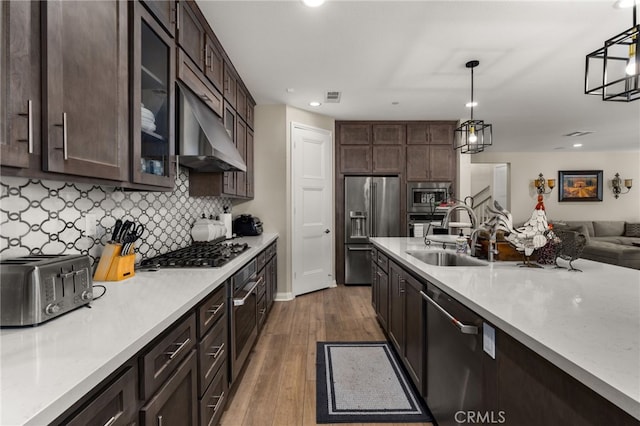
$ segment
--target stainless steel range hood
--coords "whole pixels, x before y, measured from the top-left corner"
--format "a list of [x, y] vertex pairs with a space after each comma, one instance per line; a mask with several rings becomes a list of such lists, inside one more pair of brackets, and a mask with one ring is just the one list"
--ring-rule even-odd
[[179, 134], [179, 164], [197, 171], [207, 172], [246, 171], [246, 165], [243, 159], [219, 118], [196, 96], [184, 85], [178, 81], [179, 91], [179, 112], [178, 116]]

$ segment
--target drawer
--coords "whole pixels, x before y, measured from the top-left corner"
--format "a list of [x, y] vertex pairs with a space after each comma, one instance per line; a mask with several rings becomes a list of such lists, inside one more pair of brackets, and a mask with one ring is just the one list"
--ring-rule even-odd
[[384, 272], [388, 272], [388, 257], [380, 251], [377, 251], [377, 262], [378, 264]]
[[198, 331], [198, 338], [202, 338], [213, 325], [220, 319], [226, 316], [227, 305], [226, 301], [227, 293], [227, 282], [211, 293], [197, 309]]
[[178, 49], [178, 78], [184, 82], [201, 100], [219, 116], [222, 117], [223, 111], [223, 99], [221, 94], [213, 87], [199, 70], [190, 58], [180, 49]]
[[113, 426], [122, 425], [128, 425], [134, 420], [134, 416], [138, 413], [136, 404], [137, 400], [136, 390], [137, 378], [137, 368], [134, 366], [126, 369], [122, 375], [109, 385], [100, 393], [79, 413], [69, 420], [64, 422], [65, 425], [73, 426], [104, 425], [108, 424]]
[[228, 352], [227, 331], [227, 325], [226, 321], [219, 321], [203, 339], [199, 342], [198, 347], [199, 381], [198, 396], [202, 396], [218, 371], [222, 368], [226, 370], [226, 361]]
[[267, 258], [266, 257], [266, 250], [265, 248], [257, 257], [257, 270], [259, 271], [265, 266]]
[[170, 329], [141, 359], [141, 399], [148, 400], [154, 393], [167, 379], [196, 344], [196, 324], [195, 315], [191, 314], [181, 322]]
[[218, 373], [204, 395], [200, 400], [199, 404], [200, 414], [200, 426], [214, 426], [218, 424], [225, 407], [228, 395], [228, 388], [227, 369], [223, 368]]

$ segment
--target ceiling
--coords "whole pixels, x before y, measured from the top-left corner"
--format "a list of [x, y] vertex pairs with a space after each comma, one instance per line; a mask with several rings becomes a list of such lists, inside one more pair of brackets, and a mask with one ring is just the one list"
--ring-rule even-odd
[[[605, 40], [632, 26], [632, 9], [614, 9], [613, 0], [547, 1], [359, 1], [329, 0], [319, 8], [307, 8], [299, 0], [279, 1], [197, 1], [258, 105], [283, 104], [329, 116], [339, 120], [467, 120], [471, 111], [464, 104], [470, 100], [470, 73], [464, 64], [474, 58], [481, 62], [474, 72], [474, 98], [478, 103], [473, 116], [493, 125], [494, 146], [487, 150], [496, 152], [585, 151], [640, 151], [640, 101], [628, 103], [603, 102], [600, 97], [584, 94], [585, 55], [602, 46]], [[326, 91], [342, 92], [340, 104], [324, 103]], [[575, 131], [594, 132], [581, 137], [562, 136]], [[319, 107], [309, 107], [309, 101], [323, 102]], [[573, 143], [583, 143], [582, 148], [573, 148]]]

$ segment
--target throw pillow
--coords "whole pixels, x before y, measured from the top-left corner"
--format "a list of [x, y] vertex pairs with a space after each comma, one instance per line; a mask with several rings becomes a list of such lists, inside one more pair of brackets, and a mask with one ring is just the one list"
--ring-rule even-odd
[[625, 231], [624, 236], [629, 237], [640, 237], [640, 223], [625, 223]]

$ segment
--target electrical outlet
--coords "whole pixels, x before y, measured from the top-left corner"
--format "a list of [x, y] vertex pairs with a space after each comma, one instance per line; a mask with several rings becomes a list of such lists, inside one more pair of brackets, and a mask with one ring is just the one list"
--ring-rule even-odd
[[87, 214], [85, 217], [85, 235], [88, 236], [95, 236], [97, 233], [97, 216], [94, 214]]

